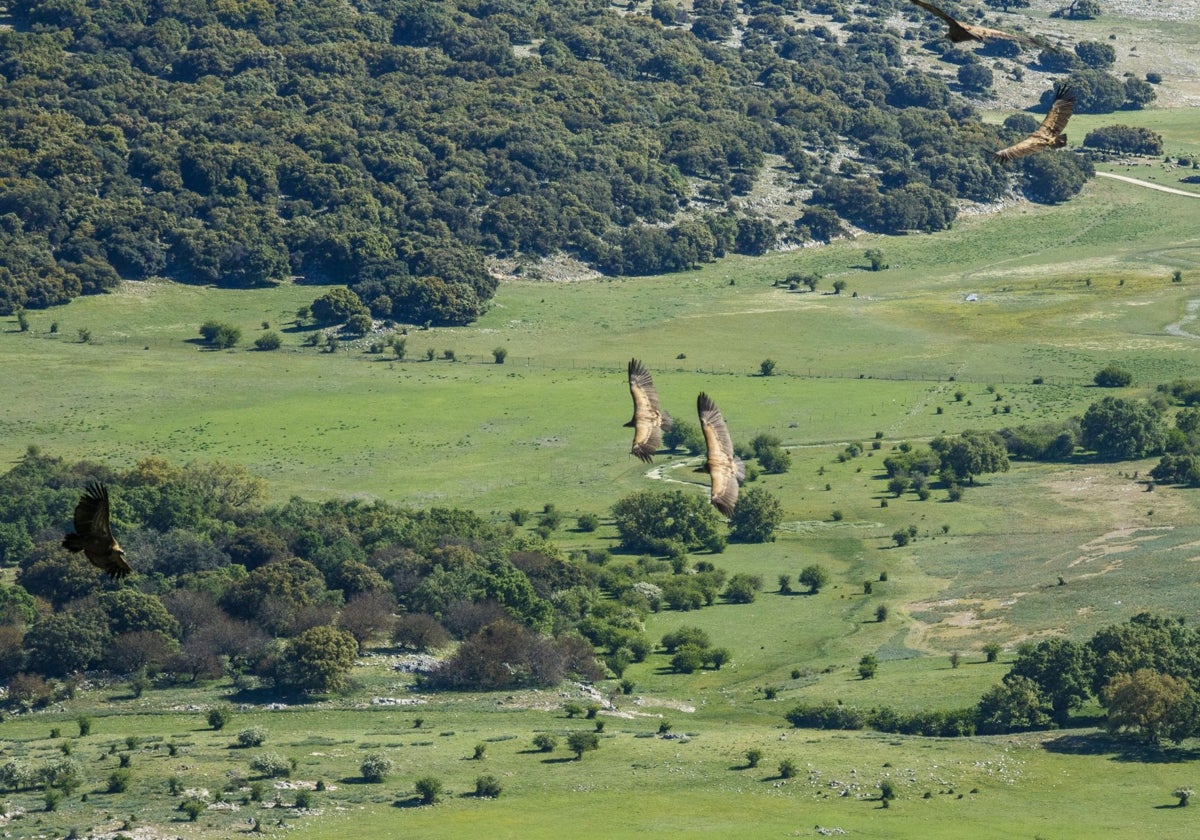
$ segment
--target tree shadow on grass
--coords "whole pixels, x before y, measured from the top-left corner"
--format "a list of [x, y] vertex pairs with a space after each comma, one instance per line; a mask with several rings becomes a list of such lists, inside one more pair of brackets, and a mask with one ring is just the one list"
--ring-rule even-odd
[[1200, 749], [1155, 745], [1128, 737], [1116, 736], [1101, 732], [1094, 733], [1066, 734], [1044, 742], [1043, 749], [1054, 753], [1076, 755], [1111, 755], [1112, 760], [1153, 764], [1176, 764], [1200, 760]]
[[569, 756], [567, 757], [547, 758], [542, 760], [542, 763], [547, 764], [554, 764], [573, 763], [578, 760], [573, 756]]
[[426, 804], [422, 797], [415, 795], [406, 798], [398, 799], [392, 803], [394, 808], [403, 808], [401, 809], [424, 807]]
[[274, 687], [258, 687], [237, 689], [226, 696], [231, 703], [244, 704], [263, 705], [275, 703], [282, 703], [292, 706], [305, 706], [314, 704], [328, 698], [320, 695], [308, 695], [301, 693], [285, 693]]

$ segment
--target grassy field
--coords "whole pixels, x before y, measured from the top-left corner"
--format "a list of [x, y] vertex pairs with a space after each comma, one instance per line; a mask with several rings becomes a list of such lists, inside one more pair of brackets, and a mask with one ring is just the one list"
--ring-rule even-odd
[[[350, 342], [331, 355], [306, 347], [293, 313], [325, 290], [296, 284], [243, 292], [145, 282], [29, 316], [28, 333], [11, 317], [0, 324], [0, 462], [13, 463], [33, 444], [50, 454], [129, 467], [144, 457], [238, 461], [266, 479], [272, 499], [362, 497], [414, 506], [464, 506], [496, 519], [552, 501], [568, 515], [600, 513], [600, 531], [556, 534], [564, 549], [613, 547], [610, 506], [625, 494], [663, 484], [628, 452], [626, 362], [634, 355], [648, 363], [667, 411], [693, 423], [696, 392], [712, 394], [739, 442], [770, 431], [791, 449], [790, 471], [757, 479], [781, 500], [786, 519], [775, 542], [698, 558], [764, 579], [755, 603], [652, 614], [645, 629], [652, 640], [683, 625], [699, 626], [734, 656], [721, 670], [675, 675], [661, 651], [629, 669], [633, 695], [602, 682], [601, 746], [576, 762], [563, 745], [549, 755], [533, 752], [533, 735], [594, 728], [596, 721], [566, 718], [563, 702], [592, 698], [580, 687], [500, 694], [420, 695], [386, 648], [361, 660], [350, 696], [276, 709], [226, 683], [155, 689], [136, 699], [121, 685], [85, 684], [69, 703], [0, 723], [0, 759], [41, 764], [71, 750], [85, 783], [48, 812], [38, 791], [5, 794], [0, 835], [219, 838], [248, 833], [257, 819], [266, 835], [348, 840], [386, 836], [523, 838], [663, 836], [746, 837], [819, 836], [819, 827], [871, 838], [1194, 837], [1195, 824], [1170, 791], [1197, 783], [1195, 744], [1154, 754], [1090, 728], [997, 738], [941, 739], [789, 729], [783, 714], [797, 703], [826, 700], [910, 710], [967, 707], [1003, 676], [1019, 642], [1061, 633], [1079, 639], [1145, 609], [1195, 618], [1200, 505], [1195, 493], [1139, 483], [1153, 463], [1014, 464], [1007, 473], [985, 476], [956, 503], [887, 495], [881, 462], [900, 441], [1071, 417], [1102, 395], [1090, 382], [1097, 369], [1114, 362], [1134, 373], [1133, 397], [1175, 377], [1200, 378], [1198, 202], [1098, 178], [1068, 203], [1050, 208], [1021, 203], [959, 219], [947, 233], [888, 238], [866, 237], [751, 259], [734, 256], [685, 275], [562, 283], [505, 281], [489, 314], [467, 329], [410, 330], [403, 362]], [[1073, 141], [1095, 126], [1126, 122], [1160, 130], [1172, 155], [1200, 152], [1193, 111], [1180, 108], [1072, 118]], [[813, 562], [829, 568], [833, 583], [817, 595], [780, 595], [775, 582]], [[198, 325], [212, 318], [240, 326], [244, 346], [215, 353], [198, 346]], [[265, 750], [296, 760], [289, 780], [254, 779], [248, 762]], [[661, 477], [703, 493], [694, 458], [660, 456]], [[395, 764], [386, 783], [362, 784], [358, 768], [367, 751], [384, 752]], [[1154, 165], [1101, 167], [1168, 186], [1184, 173]], [[443, 805], [417, 808], [413, 786], [424, 775], [446, 784]], [[816, 294], [791, 292], [772, 284], [795, 272], [823, 275]], [[216, 801], [193, 823], [176, 809], [189, 788]], [[265, 322], [285, 336], [280, 352], [246, 350]], [[238, 730], [258, 725], [269, 733], [264, 747], [234, 748]], [[215, 702], [233, 704], [233, 721], [218, 733], [204, 719]], [[485, 772], [504, 786], [495, 801], [470, 795]], [[1157, 22], [1121, 23], [1121, 39], [1153, 36]], [[126, 792], [106, 792], [123, 755], [131, 777]], [[880, 659], [876, 678], [860, 680], [856, 662], [866, 652]], [[891, 267], [872, 273], [862, 255], [880, 247]], [[877, 784], [894, 781], [900, 797], [882, 809]], [[890, 535], [912, 525], [917, 539], [898, 549]], [[320, 780], [310, 811], [290, 807]], [[983, 662], [987, 642], [1004, 646], [1000, 663]], [[797, 763], [797, 777], [778, 777], [784, 758]], [[749, 748], [764, 751], [760, 767], [745, 766]], [[78, 716], [93, 717], [91, 734], [78, 735]], [[775, 376], [758, 375], [764, 358], [777, 361]], [[851, 442], [866, 446], [859, 457], [842, 457]], [[494, 347], [508, 349], [505, 365], [493, 364]]]
[[[849, 242], [751, 260], [735, 257], [685, 276], [571, 283], [506, 282], [491, 313], [470, 329], [411, 331], [409, 353], [454, 349], [460, 361], [394, 361], [356, 347], [331, 355], [304, 348], [290, 315], [319, 291], [294, 285], [242, 293], [145, 283], [30, 316], [32, 330], [0, 332], [7, 399], [0, 408], [4, 458], [15, 460], [30, 443], [69, 458], [89, 457], [124, 465], [146, 456], [239, 461], [266, 477], [274, 498], [366, 495], [409, 505], [464, 505], [496, 518], [552, 500], [569, 513], [606, 511], [624, 493], [654, 485], [643, 466], [627, 455], [625, 361], [634, 354], [650, 363], [667, 409], [686, 419], [699, 389], [715, 395], [738, 440], [769, 430], [792, 447], [792, 469], [758, 481], [782, 499], [786, 520], [776, 543], [731, 547], [713, 560], [726, 569], [761, 574], [766, 586], [754, 603], [652, 615], [646, 630], [653, 639], [684, 624], [700, 626], [735, 656], [721, 671], [674, 675], [660, 652], [627, 671], [637, 690], [604, 713], [600, 749], [576, 763], [562, 746], [550, 757], [532, 752], [532, 735], [594, 726], [564, 716], [559, 692], [415, 697], [386, 650], [363, 661], [351, 697], [274, 711], [224, 685], [155, 690], [136, 700], [118, 685], [87, 688], [65, 707], [4, 722], [5, 756], [36, 763], [60, 754], [64, 740], [84, 767], [85, 786], [46, 813], [36, 792], [9, 795], [12, 836], [62, 836], [73, 828], [113, 836], [127, 820], [145, 836], [220, 837], [247, 831], [258, 818], [264, 831], [307, 837], [448, 836], [549, 837], [576, 825], [591, 835], [814, 836], [816, 825], [872, 837], [1192, 836], [1169, 791], [1193, 781], [1191, 751], [1149, 755], [1090, 730], [962, 740], [789, 730], [783, 716], [796, 702], [822, 700], [910, 709], [967, 707], [1003, 674], [1017, 642], [1060, 632], [1079, 638], [1143, 609], [1193, 615], [1200, 501], [1171, 488], [1150, 494], [1132, 476], [1154, 464], [1017, 465], [970, 488], [960, 503], [886, 498], [881, 461], [899, 441], [1079, 414], [1098, 395], [1090, 375], [1111, 361], [1135, 372], [1134, 395], [1172, 377], [1200, 375], [1186, 316], [1200, 250], [1185, 201], [1102, 180], [1061, 208], [1021, 206], [988, 217], [965, 217], [947, 234]], [[207, 352], [191, 341], [206, 318], [233, 321], [251, 338], [265, 320], [288, 336], [282, 352]], [[289, 782], [263, 780], [265, 804], [249, 800], [251, 750], [231, 748], [237, 729], [256, 724], [269, 730], [266, 747], [298, 762]], [[775, 580], [815, 561], [830, 569], [834, 583], [816, 596], [778, 594]], [[770, 285], [795, 270], [848, 280], [843, 295], [792, 293]], [[167, 785], [170, 777], [228, 800], [187, 823]], [[384, 751], [396, 764], [389, 782], [363, 785], [356, 770], [367, 750]], [[439, 808], [414, 807], [413, 783], [424, 774], [441, 778], [449, 794]], [[664, 477], [704, 491], [688, 457], [658, 458]], [[612, 546], [612, 527], [560, 534], [564, 548]], [[208, 729], [202, 711], [222, 696], [239, 707], [225, 732]], [[479, 774], [494, 774], [505, 790], [496, 801], [469, 796]], [[128, 791], [104, 792], [122, 753], [131, 755]], [[311, 813], [292, 809], [296, 787], [320, 781]], [[864, 271], [861, 251], [881, 246], [892, 268]], [[868, 651], [881, 660], [875, 680], [859, 680], [855, 664]], [[876, 786], [885, 777], [897, 782], [900, 800], [882, 810]], [[994, 640], [1006, 647], [1000, 663], [984, 664], [981, 646]], [[371, 706], [373, 696], [419, 700], [417, 707]], [[898, 549], [889, 535], [912, 524], [919, 537]], [[93, 734], [78, 738], [75, 717], [94, 715]], [[785, 757], [801, 768], [793, 780], [776, 775]], [[761, 767], [744, 767], [748, 748], [764, 750]], [[866, 445], [862, 456], [839, 458], [850, 441]], [[776, 376], [757, 375], [766, 356], [778, 361]], [[504, 366], [490, 362], [494, 346], [510, 349]], [[93, 343], [75, 341], [78, 328], [92, 329]], [[657, 736], [663, 720], [683, 739]]]

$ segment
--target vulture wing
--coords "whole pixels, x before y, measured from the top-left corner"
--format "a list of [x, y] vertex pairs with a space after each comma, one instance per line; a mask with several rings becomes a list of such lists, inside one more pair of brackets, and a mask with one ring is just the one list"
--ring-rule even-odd
[[737, 500], [739, 483], [746, 477], [743, 463], [735, 456], [730, 434], [718, 408], [708, 395], [702, 392], [698, 397], [697, 408], [700, 422], [707, 448], [706, 469], [710, 476], [711, 483], [710, 500], [721, 513], [729, 517], [732, 513]]
[[66, 535], [62, 546], [73, 552], [82, 550], [89, 561], [115, 578], [123, 577], [132, 571], [124, 556], [124, 552], [112, 535], [110, 523], [109, 497], [106, 487], [100, 483], [91, 483], [81, 497], [74, 511], [75, 533]]
[[1039, 126], [1025, 139], [993, 154], [993, 162], [1000, 162], [1012, 160], [1033, 154], [1044, 149], [1065, 146], [1067, 138], [1063, 132], [1072, 113], [1076, 99], [1073, 91], [1066, 85], [1058, 85], [1055, 90], [1055, 99], [1047, 115]]
[[984, 41], [997, 39], [1010, 40], [1055, 52], [1063, 51], [1043, 39], [1029, 37], [996, 29], [960, 22], [936, 6], [921, 0], [910, 0], [908, 1], [922, 8], [946, 22], [949, 28], [947, 36], [952, 42], [957, 43], [972, 40]]
[[99, 538], [112, 539], [109, 517], [109, 498], [106, 486], [99, 483], [92, 483], [88, 487], [76, 506], [74, 514], [74, 523], [76, 531], [80, 536], [89, 541]]
[[635, 429], [631, 452], [640, 459], [648, 463], [652, 461], [652, 457], [662, 444], [662, 434], [665, 429], [671, 428], [672, 422], [668, 414], [659, 407], [659, 399], [650, 374], [640, 361], [635, 358], [630, 360], [628, 367], [628, 379], [630, 392], [634, 402], [634, 417], [625, 425]]

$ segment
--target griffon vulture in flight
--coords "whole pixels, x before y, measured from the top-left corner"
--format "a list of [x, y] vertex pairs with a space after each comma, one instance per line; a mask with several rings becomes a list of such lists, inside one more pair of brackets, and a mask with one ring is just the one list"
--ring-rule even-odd
[[1067, 135], [1063, 132], [1072, 113], [1076, 99], [1073, 90], [1064, 83], [1055, 86], [1055, 97], [1049, 112], [1037, 129], [1026, 138], [1013, 145], [994, 153], [992, 157], [994, 162], [1008, 161], [1030, 155], [1048, 148], [1060, 148], [1067, 144]]
[[650, 463], [654, 454], [662, 445], [663, 431], [670, 429], [673, 423], [668, 414], [660, 408], [658, 397], [650, 374], [639, 360], [635, 358], [630, 360], [628, 367], [628, 382], [634, 405], [634, 417], [624, 426], [635, 428], [631, 452], [644, 462]]
[[67, 534], [62, 544], [64, 548], [72, 552], [83, 551], [89, 562], [108, 573], [111, 577], [121, 579], [133, 570], [125, 559], [125, 553], [111, 533], [109, 515], [109, 498], [107, 489], [102, 483], [91, 483], [81, 497], [74, 511], [74, 526], [76, 532]]
[[1058, 53], [1062, 50], [1042, 39], [1007, 32], [977, 25], [963, 23], [955, 19], [939, 8], [922, 0], [908, 0], [943, 20], [949, 27], [947, 38], [955, 43], [974, 40], [979, 41], [986, 41], [998, 39], [1009, 40]]
[[724, 516], [731, 516], [737, 500], [739, 484], [745, 477], [745, 467], [741, 460], [735, 456], [729, 432], [717, 406], [707, 394], [702, 392], [697, 398], [697, 410], [707, 449], [706, 463], [697, 471], [709, 473], [711, 482], [710, 501]]

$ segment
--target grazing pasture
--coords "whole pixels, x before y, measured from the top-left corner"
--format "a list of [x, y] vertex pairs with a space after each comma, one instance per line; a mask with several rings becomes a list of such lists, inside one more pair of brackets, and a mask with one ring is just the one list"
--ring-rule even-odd
[[[554, 538], [565, 550], [615, 547], [609, 509], [622, 496], [664, 483], [706, 493], [696, 457], [658, 455], [650, 468], [628, 454], [626, 363], [635, 355], [651, 368], [664, 409], [693, 424], [696, 393], [714, 396], [737, 444], [768, 431], [789, 447], [791, 469], [755, 480], [779, 497], [785, 516], [776, 541], [692, 557], [763, 578], [754, 602], [651, 614], [645, 630], [653, 641], [683, 626], [699, 626], [733, 655], [721, 669], [675, 674], [661, 649], [628, 669], [630, 695], [610, 681], [558, 691], [431, 695], [416, 691], [395, 650], [377, 647], [359, 660], [350, 694], [282, 708], [229, 682], [153, 688], [136, 698], [123, 684], [83, 683], [69, 702], [0, 723], [0, 762], [46, 763], [71, 751], [83, 783], [48, 811], [40, 790], [6, 792], [0, 830], [13, 836], [231, 837], [250, 832], [308, 838], [438, 837], [687, 836], [818, 836], [824, 829], [877, 838], [1195, 836], [1194, 821], [1170, 791], [1197, 782], [1195, 744], [1154, 752], [1091, 728], [964, 740], [790, 729], [783, 715], [801, 700], [911, 710], [966, 708], [1003, 676], [1019, 642], [1057, 634], [1079, 639], [1145, 609], [1195, 619], [1200, 508], [1195, 491], [1145, 487], [1153, 462], [1013, 464], [1008, 472], [981, 476], [959, 502], [888, 493], [881, 461], [903, 441], [1077, 416], [1102, 394], [1091, 377], [1112, 362], [1134, 374], [1124, 396], [1142, 396], [1174, 377], [1198, 378], [1200, 250], [1194, 201], [1099, 178], [1061, 207], [1010, 206], [962, 218], [937, 236], [865, 237], [751, 259], [736, 256], [680, 276], [558, 282], [506, 280], [487, 316], [467, 329], [408, 329], [405, 359], [348, 340], [333, 354], [308, 347], [293, 314], [324, 290], [295, 284], [242, 292], [145, 282], [29, 316], [28, 333], [6, 318], [0, 333], [0, 458], [11, 464], [32, 444], [51, 454], [128, 466], [145, 457], [238, 461], [266, 479], [272, 498], [373, 497], [416, 507], [463, 506], [498, 520], [552, 501], [568, 518]], [[1182, 113], [1146, 111], [1136, 119], [1165, 133], [1171, 150], [1195, 151]], [[777, 579], [813, 563], [827, 568], [832, 582], [817, 594], [779, 594]], [[230, 351], [203, 349], [198, 325], [212, 318], [240, 327], [244, 340]], [[266, 778], [250, 762], [270, 751], [296, 763], [286, 777]], [[364, 784], [358, 766], [373, 751], [393, 762], [383, 783]], [[598, 748], [575, 760], [566, 737], [600, 724]], [[443, 782], [442, 804], [420, 807], [414, 785], [424, 776]], [[285, 337], [280, 351], [249, 350], [264, 321]], [[609, 701], [593, 720], [565, 715], [564, 702]], [[232, 704], [233, 720], [218, 732], [204, 718], [215, 703]], [[788, 274], [820, 273], [816, 292], [787, 290]], [[259, 725], [267, 734], [261, 747], [236, 747], [238, 731]], [[476, 780], [488, 774], [503, 788], [498, 799], [474, 797]], [[206, 805], [193, 823], [178, 804], [203, 789]], [[875, 678], [860, 679], [856, 663], [869, 652], [880, 662]], [[595, 533], [571, 530], [581, 512], [602, 517]], [[534, 752], [534, 735], [552, 733], [560, 744], [552, 753]], [[862, 252], [881, 248], [890, 267], [873, 273]], [[878, 784], [893, 782], [898, 798], [882, 808]], [[983, 662], [987, 642], [1003, 645], [999, 663]], [[911, 526], [917, 537], [898, 548], [891, 535]], [[110, 792], [110, 778], [126, 769], [125, 790]], [[78, 716], [92, 717], [90, 733], [78, 735]], [[762, 750], [759, 766], [747, 767], [747, 750]], [[1075, 116], [1073, 135], [1097, 120]], [[784, 759], [799, 772], [781, 778]]]

